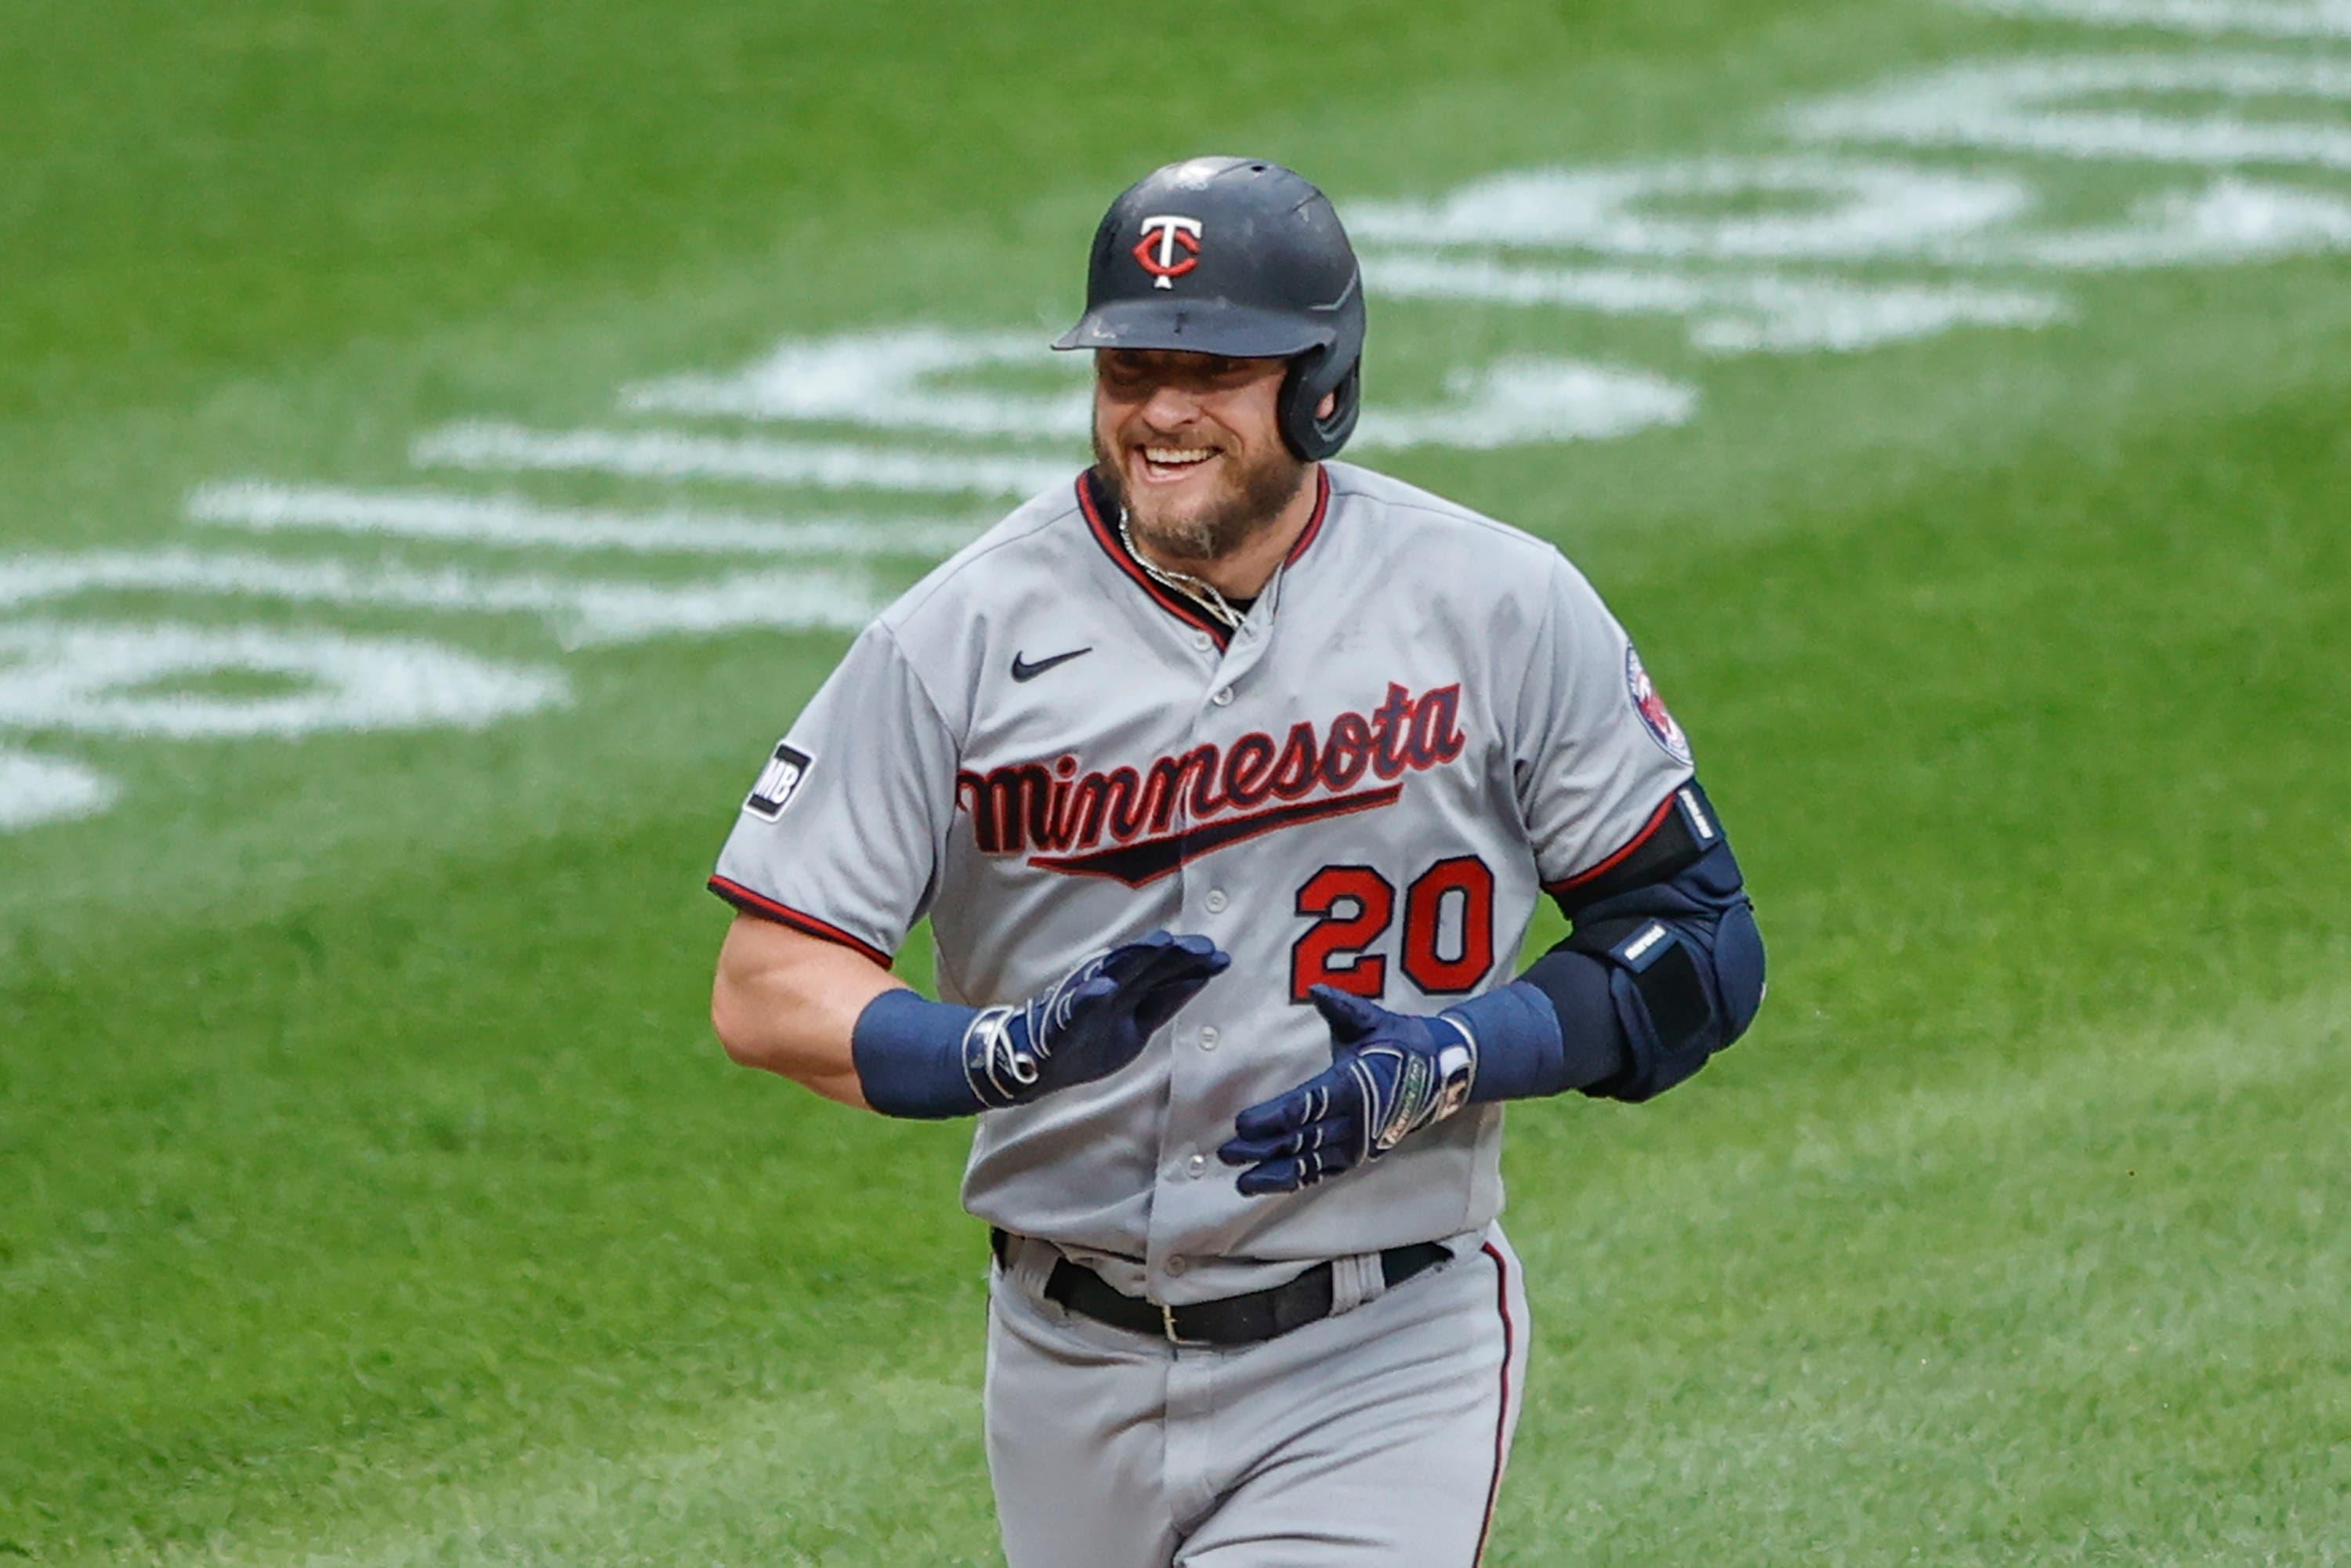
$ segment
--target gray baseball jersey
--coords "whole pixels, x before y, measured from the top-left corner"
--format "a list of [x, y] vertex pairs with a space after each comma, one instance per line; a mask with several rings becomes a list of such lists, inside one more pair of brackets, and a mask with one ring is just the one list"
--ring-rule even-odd
[[1507, 981], [1540, 895], [1598, 873], [1657, 821], [1692, 770], [1688, 751], [1623, 631], [1583, 577], [1550, 544], [1384, 476], [1329, 462], [1312, 521], [1235, 631], [1152, 579], [1129, 557], [1089, 479], [1030, 501], [925, 578], [862, 633], [772, 754], [721, 854], [712, 887], [736, 904], [888, 961], [919, 917], [931, 916], [942, 997], [977, 1006], [1023, 998], [1092, 951], [1157, 927], [1211, 936], [1235, 960], [1120, 1074], [980, 1118], [963, 1191], [971, 1212], [1012, 1232], [1050, 1239], [1126, 1291], [1176, 1305], [1279, 1284], [1303, 1263], [1477, 1230], [1500, 1208], [1499, 1106], [1472, 1106], [1364, 1168], [1290, 1196], [1243, 1197], [1214, 1155], [1241, 1109], [1293, 1087], [1331, 1064], [1328, 1030], [1302, 997], [1327, 982], [1408, 1011], [1432, 1011]]

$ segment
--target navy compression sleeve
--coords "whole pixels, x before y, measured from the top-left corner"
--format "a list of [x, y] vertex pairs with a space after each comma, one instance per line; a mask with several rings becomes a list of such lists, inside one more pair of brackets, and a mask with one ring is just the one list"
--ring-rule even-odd
[[854, 1022], [852, 1037], [852, 1061], [864, 1096], [872, 1109], [887, 1115], [935, 1120], [978, 1113], [984, 1106], [967, 1070], [966, 1041], [980, 1010], [926, 998], [910, 989], [893, 988], [872, 999]]
[[1742, 1034], [1760, 1006], [1764, 988], [1764, 950], [1736, 861], [1706, 807], [1707, 843], [1659, 880], [1618, 887], [1573, 911], [1574, 931], [1510, 985], [1447, 1011], [1478, 1039], [1479, 1066], [1470, 1098], [1479, 1102], [1542, 1096], [1577, 1088], [1596, 1097], [1645, 1101], [1685, 1080]]

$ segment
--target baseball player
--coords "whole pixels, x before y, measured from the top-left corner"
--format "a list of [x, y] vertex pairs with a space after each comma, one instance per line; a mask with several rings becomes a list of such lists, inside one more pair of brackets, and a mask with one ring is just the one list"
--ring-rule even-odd
[[[1203, 157], [1159, 169], [1117, 198], [1093, 241], [1084, 317], [1054, 346], [1094, 353], [1093, 467], [1017, 510], [908, 591], [862, 633], [774, 751], [743, 805], [710, 885], [739, 910], [719, 957], [713, 1021], [732, 1057], [889, 1116], [977, 1118], [962, 1200], [990, 1229], [994, 1258], [986, 1386], [987, 1447], [1007, 1555], [1014, 1568], [1426, 1568], [1479, 1558], [1516, 1420], [1531, 1331], [1517, 1262], [1497, 1223], [1503, 1103], [1569, 1092], [1643, 1101], [1685, 1080], [1746, 1028], [1762, 997], [1763, 953], [1739, 871], [1677, 727], [1625, 635], [1582, 576], [1548, 543], [1393, 479], [1331, 459], [1356, 423], [1365, 315], [1356, 260], [1330, 203], [1298, 174], [1263, 161]], [[887, 973], [894, 949], [927, 914], [941, 998], [928, 1000]], [[1541, 894], [1569, 915], [1573, 935], [1514, 978], [1511, 965]]]

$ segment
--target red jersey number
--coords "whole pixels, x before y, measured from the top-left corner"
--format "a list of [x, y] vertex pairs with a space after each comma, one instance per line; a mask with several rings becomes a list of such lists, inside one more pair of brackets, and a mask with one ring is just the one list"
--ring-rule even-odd
[[1384, 956], [1364, 953], [1392, 922], [1395, 907], [1395, 888], [1376, 871], [1364, 865], [1339, 865], [1322, 868], [1299, 889], [1294, 905], [1299, 915], [1317, 918], [1293, 946], [1290, 992], [1292, 1001], [1305, 1001], [1309, 987], [1322, 983], [1366, 998], [1377, 998], [1384, 989], [1387, 962]]
[[[1395, 889], [1380, 873], [1365, 865], [1324, 866], [1298, 889], [1295, 912], [1315, 921], [1293, 945], [1290, 991], [1292, 1001], [1304, 1001], [1311, 987], [1322, 983], [1368, 999], [1384, 993], [1388, 956], [1370, 950], [1384, 938], [1395, 915]], [[1398, 956], [1405, 974], [1421, 992], [1432, 996], [1462, 995], [1473, 990], [1492, 967], [1494, 880], [1490, 869], [1474, 854], [1440, 860], [1417, 877], [1405, 891], [1404, 925]]]

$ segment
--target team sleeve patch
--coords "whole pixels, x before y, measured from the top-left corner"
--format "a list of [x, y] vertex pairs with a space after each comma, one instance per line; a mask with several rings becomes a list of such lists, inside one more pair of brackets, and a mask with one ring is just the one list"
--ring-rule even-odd
[[744, 811], [771, 821], [777, 819], [792, 800], [813, 761], [811, 755], [779, 741], [744, 803]]
[[1635, 649], [1628, 643], [1625, 653], [1625, 674], [1628, 695], [1644, 726], [1658, 746], [1676, 761], [1687, 767], [1692, 762], [1692, 754], [1683, 730], [1670, 714]]

